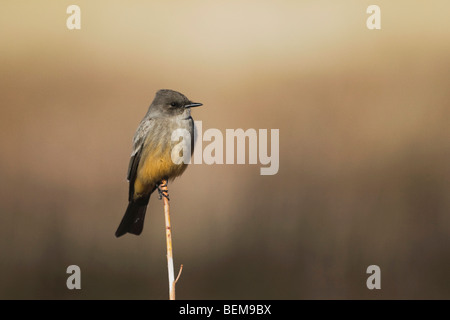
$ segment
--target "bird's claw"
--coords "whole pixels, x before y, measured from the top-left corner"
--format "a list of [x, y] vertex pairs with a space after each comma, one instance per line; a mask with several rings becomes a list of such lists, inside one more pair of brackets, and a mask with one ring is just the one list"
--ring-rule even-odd
[[165, 184], [159, 184], [157, 187], [158, 193], [158, 197], [160, 201], [162, 198], [163, 197], [167, 198], [167, 200], [170, 200], [168, 192], [168, 190], [163, 190], [160, 188], [167, 187], [167, 182], [163, 183]]

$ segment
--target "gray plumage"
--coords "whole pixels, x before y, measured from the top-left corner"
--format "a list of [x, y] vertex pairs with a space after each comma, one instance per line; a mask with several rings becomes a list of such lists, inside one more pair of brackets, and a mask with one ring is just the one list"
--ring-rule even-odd
[[171, 159], [172, 148], [180, 141], [171, 141], [172, 133], [178, 129], [186, 129], [191, 138], [190, 145], [192, 154], [194, 146], [194, 122], [191, 116], [190, 108], [203, 105], [199, 103], [194, 103], [181, 93], [170, 90], [159, 90], [143, 119], [140, 123], [133, 138], [133, 146], [127, 174], [129, 182], [129, 205], [120, 225], [116, 232], [117, 238], [127, 232], [138, 235], [142, 232], [146, 209], [150, 196], [158, 186], [161, 181], [175, 178], [183, 173], [188, 165], [184, 163], [176, 164]]

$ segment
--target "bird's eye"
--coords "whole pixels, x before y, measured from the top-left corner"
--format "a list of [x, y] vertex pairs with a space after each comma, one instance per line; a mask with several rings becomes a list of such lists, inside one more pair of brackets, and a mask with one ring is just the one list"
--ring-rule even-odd
[[176, 102], [172, 102], [170, 105], [173, 107], [176, 107], [177, 105], [177, 103]]

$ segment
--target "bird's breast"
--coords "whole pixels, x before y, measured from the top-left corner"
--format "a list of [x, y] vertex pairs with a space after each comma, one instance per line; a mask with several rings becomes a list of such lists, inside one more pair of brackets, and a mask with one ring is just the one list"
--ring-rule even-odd
[[[146, 140], [139, 165], [135, 185], [135, 189], [136, 193], [146, 193], [151, 191], [155, 185], [165, 178], [172, 179], [180, 175], [185, 171], [187, 164], [183, 163], [177, 164], [172, 160], [172, 151], [174, 147], [183, 148], [180, 144], [184, 144], [187, 148], [191, 147], [191, 155], [193, 151], [193, 140], [194, 128], [192, 118], [187, 119], [161, 119], [150, 132]], [[182, 130], [175, 133], [174, 138], [178, 136], [179, 138], [172, 141], [172, 136], [178, 129]], [[189, 134], [191, 139], [183, 135], [183, 132]]]

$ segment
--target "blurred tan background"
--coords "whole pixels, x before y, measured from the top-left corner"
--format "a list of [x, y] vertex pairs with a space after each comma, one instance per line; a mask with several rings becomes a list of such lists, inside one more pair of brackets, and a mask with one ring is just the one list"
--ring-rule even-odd
[[[0, 299], [166, 299], [168, 295], [162, 201], [152, 196], [142, 236], [113, 237], [127, 204], [128, 185], [126, 178], [132, 136], [158, 89], [172, 88], [205, 105], [193, 112], [194, 119], [203, 121], [203, 128], [280, 129], [280, 169], [276, 176], [259, 176], [259, 165], [191, 165], [183, 176], [170, 185], [175, 268], [185, 265], [176, 293], [179, 299], [363, 299], [450, 298], [450, 129], [450, 44], [449, 1], [441, 1], [413, 4], [409, 1], [375, 1], [381, 7], [382, 30], [366, 29], [366, 7], [375, 2], [363, 1], [79, 1], [2, 1], [0, 8], [0, 102], [1, 106], [0, 165]], [[73, 263], [81, 267], [82, 290], [72, 292], [66, 288], [66, 268]], [[66, 7], [75, 3], [81, 7], [81, 30], [70, 31], [66, 27]], [[366, 268], [373, 263], [381, 267], [381, 291], [366, 289]]]

